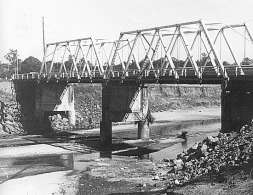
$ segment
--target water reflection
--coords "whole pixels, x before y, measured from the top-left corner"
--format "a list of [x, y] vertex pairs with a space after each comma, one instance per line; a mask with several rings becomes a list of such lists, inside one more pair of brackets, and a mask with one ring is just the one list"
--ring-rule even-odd
[[197, 142], [198, 142], [202, 141], [205, 137], [210, 136], [215, 136], [218, 134], [220, 127], [220, 123], [212, 123], [210, 124], [200, 125], [184, 128], [186, 129], [180, 129], [183, 131], [187, 131], [188, 133], [187, 139], [184, 141], [180, 143], [176, 143], [170, 146], [156, 152], [150, 154], [150, 156], [153, 160], [157, 161], [167, 158], [171, 159], [176, 158], [177, 154], [178, 154], [186, 150]]
[[[161, 160], [164, 158], [175, 158], [177, 154], [189, 148], [196, 142], [203, 140], [206, 136], [213, 135], [217, 135], [220, 127], [220, 122], [215, 121], [202, 122], [177, 125], [176, 128], [166, 125], [162, 125], [151, 128], [151, 136], [157, 139], [163, 137], [167, 138], [175, 135], [183, 131], [188, 131], [187, 139], [179, 143], [169, 143], [165, 144], [161, 143], [146, 143], [146, 145], [141, 146], [137, 146], [121, 143], [114, 143], [111, 149], [104, 150], [98, 147], [96, 152], [82, 154], [78, 153], [73, 153], [57, 155], [48, 155], [33, 157], [12, 158], [0, 159], [0, 184], [11, 179], [24, 177], [32, 175], [69, 170], [76, 170], [83, 171], [87, 170], [89, 166], [94, 165], [95, 160], [101, 158], [113, 158], [113, 155], [128, 156], [134, 156], [140, 159], [146, 159]], [[93, 146], [97, 145], [98, 140], [91, 142], [83, 141], [79, 138], [79, 144], [85, 144], [89, 143], [89, 146]], [[127, 137], [128, 133], [126, 132], [121, 136]]]
[[187, 138], [182, 142], [181, 143], [183, 151], [184, 150], [188, 149], [187, 148]]
[[112, 150], [108, 151], [100, 151], [100, 158], [112, 158]]

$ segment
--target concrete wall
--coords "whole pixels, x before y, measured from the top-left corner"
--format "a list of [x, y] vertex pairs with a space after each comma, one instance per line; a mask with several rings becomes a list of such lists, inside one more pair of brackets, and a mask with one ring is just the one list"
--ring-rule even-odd
[[243, 125], [249, 122], [253, 119], [253, 82], [229, 82], [225, 84], [223, 84], [221, 96], [221, 115], [222, 131], [225, 132], [235, 131], [239, 130], [242, 126]]
[[[68, 85], [64, 84], [59, 84], [55, 83], [57, 84], [44, 84], [38, 85], [37, 89], [36, 90], [36, 96], [35, 107], [36, 113], [40, 118], [47, 117], [55, 112], [56, 113], [66, 112], [70, 121], [70, 123], [74, 125], [75, 123], [75, 119], [74, 98], [74, 90], [71, 84]], [[46, 113], [46, 116], [42, 116], [45, 115]]]
[[40, 131], [38, 124], [39, 122], [35, 115], [35, 100], [37, 83], [28, 81], [20, 82], [15, 81], [17, 82], [14, 82], [14, 87], [16, 95], [16, 100], [20, 107], [21, 117], [20, 115], [21, 121], [21, 122], [25, 131], [29, 133], [36, 133]]
[[15, 81], [14, 86], [16, 94], [16, 101], [20, 104], [22, 116], [22, 122], [25, 129], [28, 133], [37, 133], [46, 131], [50, 129], [50, 123], [48, 119], [48, 115], [52, 115], [55, 113], [65, 113], [69, 116], [70, 122], [74, 124], [75, 122], [74, 97], [74, 93], [73, 89], [71, 85], [64, 84], [38, 83], [34, 81]]
[[112, 84], [108, 84], [110, 85], [105, 85], [103, 86], [103, 90], [102, 99], [104, 99], [104, 104], [107, 104], [106, 108], [102, 107], [106, 110], [105, 111], [109, 113], [109, 119], [113, 122], [137, 121], [145, 120], [148, 110], [148, 92], [147, 87], [142, 87], [135, 84], [133, 85], [126, 85]]
[[100, 124], [100, 135], [101, 143], [105, 146], [110, 146], [112, 143], [112, 122], [133, 121], [144, 121], [144, 123], [139, 123], [138, 134], [140, 138], [149, 138], [149, 133], [148, 122], [146, 122], [146, 118], [148, 111], [148, 92], [146, 87], [139, 85], [135, 83], [132, 84], [109, 83], [103, 84], [102, 91], [102, 120]]

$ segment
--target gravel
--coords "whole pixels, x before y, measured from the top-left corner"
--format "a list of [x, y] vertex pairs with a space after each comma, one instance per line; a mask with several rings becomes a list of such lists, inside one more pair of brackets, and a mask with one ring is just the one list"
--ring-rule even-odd
[[6, 92], [2, 91], [0, 91], [0, 134], [4, 135], [7, 134], [18, 134], [20, 135], [25, 133], [21, 121], [22, 116], [21, 118], [20, 108], [16, 102], [15, 101], [12, 95]]
[[227, 134], [219, 133], [218, 137], [208, 137], [200, 143], [197, 143], [186, 151], [178, 155], [176, 159], [165, 159], [157, 164], [157, 173], [161, 173], [160, 169], [166, 170], [168, 172], [162, 175], [160, 174], [156, 175], [155, 177], [163, 181], [166, 180], [166, 184], [168, 188], [172, 188], [176, 186], [181, 186], [194, 180], [202, 176], [209, 174], [213, 174], [218, 173], [225, 169], [231, 168], [235, 168], [240, 167], [247, 164], [252, 163], [253, 157], [253, 127], [252, 123], [242, 127], [239, 132], [235, 132]]

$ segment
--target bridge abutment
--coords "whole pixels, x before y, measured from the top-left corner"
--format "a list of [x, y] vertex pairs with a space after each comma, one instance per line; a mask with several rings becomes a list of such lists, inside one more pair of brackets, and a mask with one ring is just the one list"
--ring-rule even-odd
[[240, 130], [241, 126], [248, 122], [250, 122], [253, 118], [253, 82], [245, 81], [228, 81], [227, 83], [223, 83], [222, 85], [221, 100], [221, 126], [222, 132], [227, 132]]
[[74, 90], [71, 84], [59, 83], [53, 84], [49, 84], [45, 83], [43, 84], [38, 84], [38, 86], [36, 90], [36, 94], [35, 107], [36, 113], [44, 115], [41, 119], [45, 120], [51, 115], [57, 113], [64, 115], [69, 118], [69, 123], [73, 125], [75, 125], [76, 117], [75, 119], [74, 98]]
[[147, 87], [134, 83], [123, 84], [110, 82], [103, 84], [102, 89], [102, 119], [100, 129], [100, 137], [102, 145], [112, 145], [112, 122], [138, 122], [138, 138], [149, 138], [149, 124], [147, 120], [148, 106], [148, 92]]
[[53, 83], [40, 83], [33, 81], [15, 81], [14, 85], [16, 93], [16, 98], [21, 107], [22, 122], [24, 127], [27, 131], [32, 133], [36, 132], [47, 131], [51, 129], [50, 121], [49, 121], [48, 117], [55, 114], [60, 114], [68, 117], [70, 124], [74, 125], [76, 120], [75, 116], [74, 101], [74, 90], [72, 86], [67, 84]]

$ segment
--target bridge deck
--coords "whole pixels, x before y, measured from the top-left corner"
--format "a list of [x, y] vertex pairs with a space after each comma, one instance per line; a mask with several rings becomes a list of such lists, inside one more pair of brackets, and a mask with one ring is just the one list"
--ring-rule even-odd
[[26, 74], [18, 75], [13, 76], [12, 80], [22, 82], [32, 81], [56, 83], [60, 82], [69, 83], [104, 83], [109, 81], [112, 82], [130, 83], [136, 82], [134, 83], [159, 84], [220, 84], [226, 80], [233, 81], [246, 81], [250, 82], [253, 81], [253, 75], [231, 75], [228, 80], [221, 76], [213, 75], [206, 75], [202, 78], [198, 78], [198, 77], [193, 75], [191, 76], [180, 76], [176, 79], [172, 74], [171, 76], [167, 75], [163, 76], [156, 76], [153, 74], [144, 75], [140, 77], [139, 75], [130, 75], [122, 77], [119, 75], [115, 75], [108, 78], [104, 76], [96, 75], [92, 77], [81, 77], [64, 75], [58, 76], [60, 75], [45, 75], [30, 73]]

